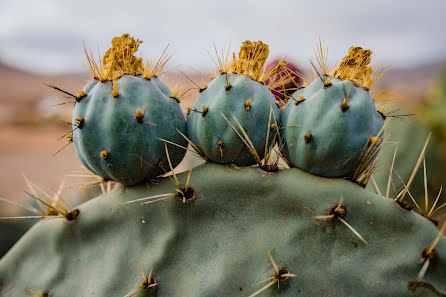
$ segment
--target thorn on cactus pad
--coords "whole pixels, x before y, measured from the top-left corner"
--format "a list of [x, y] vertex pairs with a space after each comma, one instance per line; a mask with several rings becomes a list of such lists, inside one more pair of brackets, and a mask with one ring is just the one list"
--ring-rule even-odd
[[79, 217], [80, 213], [80, 210], [79, 209], [75, 209], [69, 212], [65, 215], [66, 220], [70, 221], [74, 221], [75, 220]]
[[359, 232], [355, 230], [352, 226], [342, 218], [346, 216], [347, 212], [347, 211], [346, 207], [342, 205], [344, 200], [341, 196], [339, 203], [330, 207], [327, 211], [328, 215], [322, 215], [313, 217], [318, 220], [325, 220], [323, 221], [329, 220], [331, 221], [337, 219], [340, 221], [354, 233], [363, 243], [368, 244], [368, 243], [359, 233]]
[[[225, 90], [228, 91], [232, 88], [232, 85], [231, 85], [229, 80], [227, 80], [227, 84], [225, 86]], [[227, 77], [227, 74], [226, 75]]]
[[165, 144], [165, 149], [166, 155], [172, 175], [167, 177], [175, 184], [177, 188], [175, 192], [147, 197], [137, 199], [128, 201], [121, 204], [128, 204], [136, 202], [142, 202], [141, 205], [154, 203], [167, 200], [175, 197], [181, 201], [185, 204], [190, 203], [196, 199], [196, 193], [194, 189], [190, 185], [190, 181], [192, 169], [190, 169], [187, 179], [186, 184], [182, 186], [177, 177], [173, 169], [166, 143]]
[[344, 98], [341, 105], [341, 110], [344, 112], [348, 110], [350, 106], [349, 107], [349, 103], [348, 98]]
[[141, 263], [138, 263], [142, 276], [143, 280], [140, 286], [139, 286], [130, 292], [125, 295], [124, 297], [130, 297], [136, 295], [137, 293], [142, 291], [147, 292], [152, 292], [156, 290], [157, 290], [158, 284], [158, 283], [155, 277], [153, 277], [152, 270], [151, 268], [149, 273], [150, 274], [146, 277], [144, 272], [140, 264]]
[[119, 91], [117, 85], [116, 80], [113, 80], [113, 87], [112, 96], [115, 98], [119, 96]]
[[82, 117], [78, 116], [75, 119], [75, 124], [77, 128], [82, 129], [84, 125], [85, 121], [86, 120]]
[[313, 140], [313, 136], [310, 132], [306, 132], [308, 133], [305, 133], [304, 137], [304, 141], [308, 144], [309, 142]]
[[295, 99], [294, 97], [290, 97], [293, 98], [295, 101], [295, 105], [297, 106], [301, 103], [305, 101], [305, 99], [303, 95], [302, 95], [298, 98], [300, 99]]
[[201, 93], [206, 90], [208, 86], [207, 85], [206, 83], [202, 88], [199, 88], [199, 93]]
[[245, 101], [244, 106], [245, 110], [247, 111], [251, 110], [251, 98], [249, 98]]
[[[78, 91], [79, 92], [75, 95], [56, 86], [55, 85], [43, 83], [45, 85], [56, 90], [65, 94], [74, 99], [75, 99], [76, 102], [80, 102], [81, 100], [82, 99], [88, 95], [82, 90], [82, 89]], [[61, 103], [64, 104], [66, 103]]]
[[346, 91], [344, 83], [342, 86], [344, 95], [344, 98], [341, 105], [341, 110], [344, 112], [348, 110], [350, 106], [349, 105], [349, 96], [351, 89], [351, 85], [348, 90], [349, 91]]
[[80, 210], [76, 209], [72, 210], [64, 200], [61, 195], [62, 191], [63, 191], [65, 182], [65, 177], [62, 181], [57, 192], [52, 196], [31, 181], [24, 175], [23, 176], [30, 192], [25, 191], [26, 194], [35, 199], [40, 209], [31, 208], [9, 200], [0, 197], [0, 201], [2, 201], [22, 208], [34, 214], [34, 216], [5, 217], [0, 217], [0, 219], [43, 219], [64, 218], [68, 221], [74, 221], [80, 216]]
[[327, 78], [324, 82], [324, 88], [328, 88], [328, 87], [332, 86], [332, 83], [330, 78]]
[[202, 115], [204, 118], [207, 114], [209, 110], [207, 106], [203, 105], [202, 108]]
[[217, 145], [220, 151], [221, 158], [223, 158], [223, 150], [224, 144], [222, 140], [218, 140]]
[[106, 150], [104, 150], [100, 152], [100, 157], [105, 160], [107, 160], [109, 157], [109, 152]]
[[420, 261], [423, 265], [419, 272], [417, 276], [417, 280], [420, 281], [422, 280], [430, 264], [431, 263], [436, 260], [439, 256], [438, 252], [435, 248], [446, 230], [446, 225], [445, 223], [441, 229], [440, 229], [438, 234], [429, 246], [420, 252], [421, 256]]
[[137, 108], [135, 114], [135, 118], [139, 123], [143, 123], [144, 121], [144, 116], [145, 116], [141, 109]]
[[29, 292], [38, 297], [51, 297], [51, 295], [49, 291], [40, 292], [38, 289], [34, 288], [30, 289], [32, 288], [26, 288], [25, 286], [25, 291]]
[[76, 102], [80, 102], [81, 100], [87, 96], [87, 95], [84, 90], [80, 89], [76, 95], [76, 99], [75, 97]]
[[402, 210], [406, 212], [414, 210], [413, 209], [413, 208], [408, 202], [404, 201], [395, 200], [396, 205]]
[[64, 145], [54, 153], [52, 155], [53, 157], [63, 150], [65, 148], [72, 143], [73, 143], [73, 132], [70, 132], [64, 136], [67, 138], [68, 138], [68, 143], [67, 143]]
[[267, 278], [255, 284], [259, 284], [264, 283], [270, 281], [269, 283], [260, 289], [249, 296], [250, 297], [254, 297], [260, 294], [266, 290], [270, 287], [277, 283], [277, 287], [279, 288], [280, 287], [280, 283], [287, 281], [289, 281], [291, 277], [296, 277], [296, 275], [291, 273], [290, 269], [287, 267], [281, 267], [279, 268], [275, 262], [271, 254], [271, 252], [268, 252], [268, 255], [272, 264], [274, 268], [274, 273], [273, 271], [272, 277]]

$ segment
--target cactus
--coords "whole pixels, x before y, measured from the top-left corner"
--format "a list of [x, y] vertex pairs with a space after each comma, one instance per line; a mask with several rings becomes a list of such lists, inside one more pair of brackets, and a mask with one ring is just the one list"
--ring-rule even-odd
[[[354, 47], [340, 65], [328, 75], [323, 50], [318, 57], [322, 70], [321, 79], [296, 92], [309, 98], [290, 100], [282, 115], [281, 128], [272, 93], [262, 82], [282, 69], [283, 62], [266, 74], [263, 69], [269, 47], [261, 43], [245, 42], [237, 58], [229, 65], [219, 58], [220, 73], [203, 89], [189, 116], [188, 133], [167, 125], [161, 127], [180, 139], [149, 135], [148, 141], [157, 140], [158, 167], [172, 171], [172, 175], [136, 185], [129, 182], [131, 175], [142, 168], [144, 162], [123, 164], [128, 155], [112, 160], [114, 150], [102, 150], [99, 155], [111, 165], [121, 164], [123, 168], [107, 168], [107, 175], [111, 171], [129, 169], [125, 176], [116, 179], [122, 184], [72, 210], [57, 196], [29, 194], [45, 207], [35, 217], [46, 219], [34, 225], [0, 261], [0, 297], [18, 296], [30, 293], [40, 297], [56, 296], [259, 296], [446, 296], [446, 240], [442, 235], [446, 230], [446, 224], [439, 231], [429, 216], [423, 217], [403, 204], [414, 175], [394, 200], [364, 189], [373, 172], [376, 156], [384, 140], [383, 132], [385, 111], [377, 111], [368, 90], [379, 75], [368, 66], [371, 52]], [[140, 43], [124, 35], [112, 42], [113, 46], [122, 42], [128, 45], [124, 51], [108, 50], [100, 68], [89, 58], [96, 81], [90, 82], [76, 98], [75, 112], [83, 112], [82, 104], [99, 97], [105, 100], [105, 88], [119, 99], [107, 98], [120, 107], [119, 120], [134, 106], [129, 94], [166, 99], [177, 107], [176, 94], [153, 76], [149, 81], [135, 74], [140, 71], [140, 61], [132, 55]], [[306, 157], [311, 164], [306, 168], [270, 169], [268, 161], [276, 144], [283, 145], [280, 128], [285, 140], [285, 152], [291, 164], [297, 166], [294, 157]], [[172, 167], [183, 158], [186, 140], [207, 162], [177, 176]], [[304, 131], [301, 141], [313, 147], [317, 154], [292, 155], [292, 137], [299, 129]], [[72, 137], [75, 145], [80, 145], [78, 133], [86, 128], [92, 119], [89, 115], [76, 114], [73, 121], [77, 126]], [[335, 143], [332, 156], [321, 150], [320, 134]], [[101, 127], [115, 133], [113, 141], [123, 141], [113, 120], [107, 120]], [[419, 168], [428, 144], [428, 138], [417, 160], [414, 172]], [[295, 118], [296, 104], [299, 109], [305, 106], [307, 113]], [[249, 167], [228, 166], [216, 163], [257, 164]], [[355, 183], [345, 179], [323, 177], [333, 175], [351, 178]], [[127, 58], [119, 63], [113, 57], [122, 55]], [[137, 111], [130, 120], [139, 123]], [[139, 183], [151, 176], [133, 178]], [[159, 114], [167, 117], [165, 105]], [[308, 132], [307, 123], [317, 125]], [[128, 104], [114, 102], [125, 98]], [[158, 69], [165, 63], [161, 62], [153, 67]], [[123, 126], [133, 127], [123, 119]], [[334, 158], [339, 164], [323, 158]], [[305, 116], [303, 124], [296, 121]], [[139, 109], [146, 121], [146, 113]], [[101, 142], [91, 136], [90, 141]]]
[[357, 180], [363, 172], [370, 171], [374, 164], [374, 159], [382, 143], [383, 135], [384, 115], [377, 112], [373, 99], [368, 91], [373, 83], [378, 77], [368, 65], [370, 61], [371, 52], [358, 47], [350, 47], [349, 55], [344, 58], [340, 65], [328, 75], [324, 53], [321, 46], [318, 58], [323, 72], [319, 78], [307, 87], [299, 89], [288, 102], [281, 115], [281, 122], [283, 138], [285, 142], [284, 149], [286, 156], [292, 165], [317, 175], [327, 177], [346, 177]]
[[[162, 139], [182, 145], [188, 144], [176, 131], [186, 132], [186, 120], [176, 99], [166, 85], [156, 77], [168, 59], [164, 56], [152, 67], [149, 63], [144, 69], [141, 58], [133, 56], [141, 43], [125, 34], [112, 40], [112, 47], [105, 53], [102, 64], [98, 66], [87, 52], [87, 56], [94, 77], [76, 97], [76, 102], [72, 121], [74, 128], [72, 138], [78, 157], [88, 169], [107, 180], [112, 180], [127, 185], [133, 185], [157, 176], [168, 171], [167, 161], [165, 157]], [[172, 147], [172, 162], [174, 167], [183, 159], [185, 151], [177, 147]]]
[[[2, 297], [22, 296], [24, 288], [34, 288], [42, 292], [47, 291], [53, 296], [132, 296], [186, 296], [248, 296], [252, 295], [271, 296], [368, 296], [441, 296], [434, 292], [446, 293], [446, 239], [438, 237], [438, 231], [430, 221], [413, 212], [402, 209], [392, 200], [374, 194], [346, 180], [317, 177], [296, 168], [269, 173], [253, 167], [236, 170], [222, 165], [207, 163], [176, 177], [181, 185], [188, 184], [190, 194], [187, 199], [171, 199], [154, 203], [152, 197], [175, 191], [176, 187], [166, 177], [156, 185], [127, 187], [119, 187], [110, 193], [91, 200], [79, 207], [81, 214], [76, 221], [69, 222], [62, 218], [42, 221], [35, 225], [0, 262], [0, 280], [3, 285]], [[144, 277], [142, 281], [138, 263], [142, 268]], [[139, 199], [139, 203], [127, 203]]]
[[[274, 126], [279, 119], [279, 111], [273, 96], [263, 82], [266, 78], [263, 73], [263, 65], [268, 55], [269, 50], [267, 45], [260, 42], [252, 43], [246, 40], [241, 47], [238, 61], [235, 57], [229, 67], [224, 60], [220, 66], [220, 74], [209, 82], [206, 88], [202, 88], [194, 106], [188, 116], [188, 136], [191, 142], [195, 144], [204, 157], [214, 162], [223, 163], [232, 163], [239, 166], [245, 166], [259, 163], [264, 157], [265, 145], [268, 149], [268, 144], [272, 144], [276, 130]], [[251, 149], [244, 145], [245, 141], [250, 143]], [[246, 134], [245, 138], [240, 139], [239, 135]], [[241, 131], [239, 132], [235, 127], [236, 123]], [[232, 119], [233, 125], [228, 119]]]

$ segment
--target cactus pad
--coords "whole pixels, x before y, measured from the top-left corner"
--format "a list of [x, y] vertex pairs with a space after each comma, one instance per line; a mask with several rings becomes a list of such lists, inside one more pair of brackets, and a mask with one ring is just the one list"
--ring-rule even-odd
[[[0, 281], [3, 286], [1, 297], [22, 296], [25, 288], [35, 288], [41, 292], [47, 291], [53, 296], [124, 296], [130, 292], [139, 293], [135, 296], [247, 296], [257, 293], [261, 296], [417, 296], [436, 297], [446, 293], [446, 240], [430, 221], [411, 211], [402, 210], [394, 201], [374, 194], [348, 181], [321, 178], [295, 168], [272, 174], [253, 167], [236, 170], [217, 164], [207, 163], [194, 169], [190, 177], [190, 185], [197, 197], [190, 204], [174, 199], [145, 205], [120, 203], [148, 196], [174, 192], [176, 187], [166, 178], [156, 185], [119, 188], [106, 195], [98, 197], [80, 206], [81, 215], [76, 221], [69, 223], [62, 219], [45, 220], [35, 225], [6, 255], [0, 262]], [[364, 243], [341, 222], [341, 218], [357, 231], [369, 244]], [[417, 281], [417, 276], [428, 259], [430, 263], [422, 279]], [[332, 220], [319, 220], [317, 216], [326, 215], [336, 213]], [[177, 177], [184, 184], [188, 174], [182, 174]], [[426, 254], [436, 237], [435, 248]], [[141, 264], [144, 276], [143, 281], [137, 263]], [[342, 207], [337, 207], [342, 196]]]

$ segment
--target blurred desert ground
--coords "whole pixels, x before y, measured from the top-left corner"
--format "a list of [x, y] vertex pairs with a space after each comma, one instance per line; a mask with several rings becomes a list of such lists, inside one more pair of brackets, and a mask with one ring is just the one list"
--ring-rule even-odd
[[[0, 196], [11, 200], [22, 201], [30, 198], [25, 194], [26, 186], [22, 173], [52, 194], [56, 192], [64, 175], [76, 170], [85, 170], [76, 156], [72, 144], [68, 146], [55, 155], [57, 151], [67, 143], [67, 138], [61, 137], [71, 130], [70, 124], [73, 103], [57, 105], [71, 100], [42, 83], [50, 83], [75, 94], [89, 79], [89, 75], [85, 73], [78, 73], [59, 75], [45, 75], [28, 72], [0, 63]], [[405, 104], [409, 104], [422, 101], [427, 99], [436, 76], [441, 67], [441, 63], [432, 63], [408, 68], [390, 68], [374, 89], [378, 92], [383, 90], [392, 94]], [[174, 69], [161, 77], [170, 87], [178, 85], [182, 91], [195, 87], [179, 70]], [[182, 99], [181, 105], [185, 113], [187, 106], [192, 106], [198, 92], [193, 90]], [[80, 188], [75, 188], [63, 193], [63, 197], [70, 199], [80, 195], [94, 195], [95, 192], [87, 194]], [[187, 74], [195, 83], [202, 84], [203, 80], [202, 74], [189, 70]], [[11, 214], [20, 212], [20, 209], [1, 204], [0, 212]], [[66, 184], [74, 184], [93, 179], [66, 178]], [[308, 69], [303, 73], [310, 79], [314, 74]], [[180, 165], [179, 172], [186, 167]]]

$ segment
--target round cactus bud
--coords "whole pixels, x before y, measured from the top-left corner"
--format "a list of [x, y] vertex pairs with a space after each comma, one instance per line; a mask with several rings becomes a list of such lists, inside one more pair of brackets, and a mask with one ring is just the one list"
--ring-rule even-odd
[[[163, 139], [185, 146], [188, 144], [177, 131], [186, 133], [186, 120], [177, 101], [166, 96], [155, 84], [153, 80], [147, 80], [140, 77], [126, 75], [115, 81], [120, 94], [117, 98], [113, 98], [113, 84], [110, 80], [102, 83], [95, 79], [93, 87], [83, 89], [88, 95], [76, 104], [73, 114], [73, 124], [76, 128], [73, 132], [73, 140], [77, 154], [84, 165], [90, 170], [102, 177], [128, 185], [136, 184], [150, 178], [153, 178], [170, 170], [166, 165], [168, 164], [165, 153]], [[169, 144], [169, 151], [173, 166], [177, 166], [184, 156], [185, 150]]]
[[[132, 185], [157, 176], [171, 170], [169, 169], [163, 139], [186, 147], [187, 141], [177, 132], [186, 133], [186, 120], [176, 99], [170, 98], [172, 92], [157, 76], [162, 67], [150, 68], [148, 63], [145, 69], [142, 64], [142, 59], [133, 56], [141, 42], [133, 39], [127, 33], [121, 37], [117, 37], [112, 40], [112, 46], [104, 55], [102, 68], [91, 67], [94, 79], [88, 83], [82, 91], [82, 98], [75, 105], [72, 123], [75, 128], [72, 137], [76, 152], [81, 161], [88, 169], [107, 180], [117, 181], [125, 185]], [[185, 154], [185, 150], [169, 144], [170, 157], [172, 166], [179, 165]], [[95, 65], [90, 58], [87, 54], [90, 65]]]
[[370, 65], [372, 52], [358, 47], [350, 47], [348, 55], [344, 57], [340, 64], [328, 74], [326, 56], [320, 43], [317, 58], [323, 74], [318, 73], [319, 78], [308, 86], [300, 89], [292, 96], [281, 114], [282, 136], [284, 140], [284, 151], [291, 165], [320, 176], [329, 177], [344, 177], [349, 178], [365, 186], [373, 171], [375, 158], [380, 149], [383, 140], [385, 116], [376, 110], [375, 103], [369, 92], [370, 88], [383, 73], [380, 68], [373, 70]]
[[285, 143], [284, 149], [287, 157], [292, 165], [317, 175], [327, 177], [351, 177], [360, 162], [371, 162], [374, 158], [363, 158], [369, 147], [376, 148], [380, 146], [374, 143], [380, 141], [379, 134], [384, 122], [383, 118], [376, 110], [374, 101], [369, 92], [355, 85], [349, 80], [344, 81], [336, 78], [330, 78], [330, 84], [326, 86], [327, 77], [324, 83], [318, 79], [305, 88], [299, 90], [292, 96], [299, 99], [289, 100], [281, 115], [281, 127], [288, 127], [281, 130]]
[[275, 131], [267, 133], [268, 129], [274, 122], [274, 116], [278, 122], [279, 112], [275, 100], [268, 88], [261, 83], [253, 80], [247, 76], [235, 74], [221, 74], [208, 83], [208, 87], [200, 93], [188, 117], [188, 138], [199, 147], [209, 160], [219, 163], [233, 163], [239, 166], [248, 166], [256, 163], [257, 161], [241, 139], [232, 129], [227, 120], [231, 121], [234, 128], [243, 136], [242, 132], [235, 121], [238, 120], [260, 158], [263, 158], [267, 135], [268, 134], [268, 144], [271, 145], [274, 137]]

